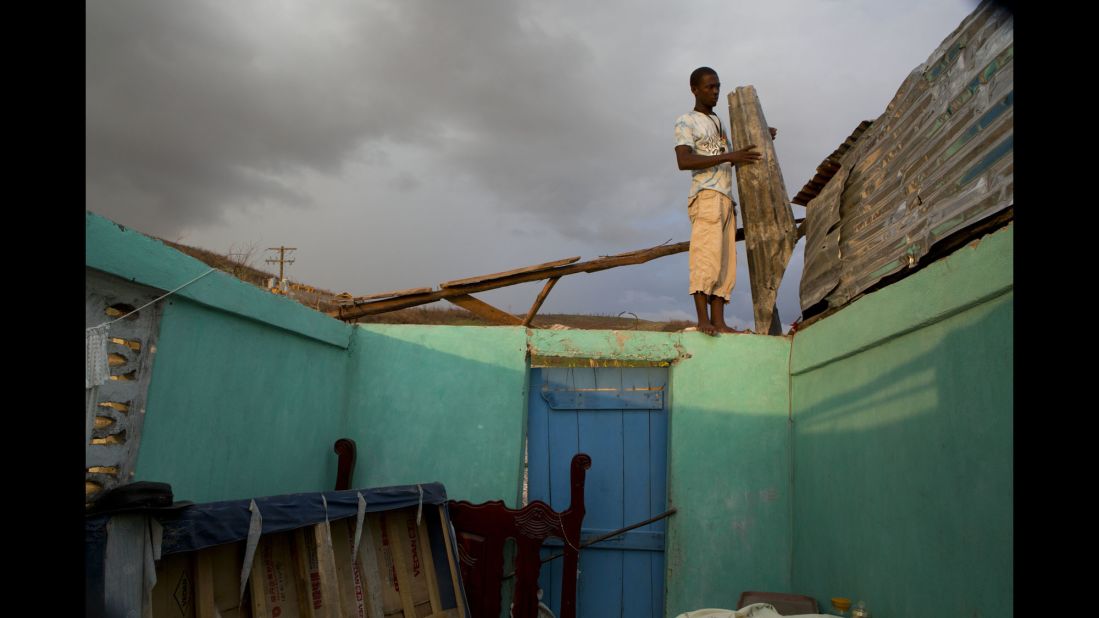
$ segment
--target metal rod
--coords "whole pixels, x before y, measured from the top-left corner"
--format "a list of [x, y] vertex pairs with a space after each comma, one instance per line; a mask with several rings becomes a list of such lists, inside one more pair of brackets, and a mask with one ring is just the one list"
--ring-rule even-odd
[[[658, 515], [648, 519], [605, 534], [582, 543], [579, 545], [578, 549], [583, 549], [597, 543], [619, 535], [634, 529], [640, 527], [653, 523], [676, 513], [677, 509], [674, 507]], [[559, 553], [542, 560], [541, 563], [544, 564], [558, 558], [564, 556], [564, 553]], [[514, 577], [515, 572], [513, 571], [502, 576], [502, 581]]]
[[[589, 540], [580, 544], [578, 549], [583, 549], [592, 545], [622, 534], [629, 531], [658, 521], [676, 513], [677, 509], [674, 507], [658, 515], [637, 523], [612, 531]], [[564, 555], [564, 553], [558, 553], [540, 561], [544, 564]]]

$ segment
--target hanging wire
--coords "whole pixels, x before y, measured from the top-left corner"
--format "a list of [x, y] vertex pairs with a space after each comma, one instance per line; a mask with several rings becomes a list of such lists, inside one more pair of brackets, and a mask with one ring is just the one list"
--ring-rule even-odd
[[209, 274], [216, 271], [216, 267], [211, 269], [157, 298], [136, 309], [121, 316], [98, 325], [86, 328], [86, 332], [100, 329], [140, 311], [145, 308], [153, 304], [195, 282]]

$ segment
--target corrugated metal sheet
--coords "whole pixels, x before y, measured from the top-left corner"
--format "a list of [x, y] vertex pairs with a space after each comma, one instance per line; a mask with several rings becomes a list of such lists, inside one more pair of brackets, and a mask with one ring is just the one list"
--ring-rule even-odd
[[937, 241], [1013, 205], [1013, 18], [1011, 13], [986, 0], [908, 77], [884, 112], [840, 160], [846, 175], [838, 173], [807, 207], [807, 246], [801, 296], [802, 311], [824, 298], [829, 308], [841, 306], [883, 278], [913, 266]]
[[843, 155], [850, 150], [865, 131], [871, 126], [873, 121], [867, 120], [861, 122], [847, 139], [819, 165], [814, 176], [799, 192], [790, 202], [797, 205], [805, 206], [820, 193], [840, 168]]
[[816, 304], [834, 289], [840, 278], [839, 241], [840, 199], [849, 171], [841, 167], [834, 177], [834, 182], [828, 183], [818, 197], [813, 200], [812, 216], [808, 216], [804, 224], [806, 228], [806, 239], [804, 258], [805, 267], [800, 284], [802, 310]]

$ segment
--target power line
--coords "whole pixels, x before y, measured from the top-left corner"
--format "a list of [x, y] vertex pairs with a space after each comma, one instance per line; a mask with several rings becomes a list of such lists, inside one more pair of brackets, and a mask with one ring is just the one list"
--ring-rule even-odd
[[280, 286], [285, 280], [285, 265], [294, 263], [295, 259], [288, 259], [287, 256], [288, 252], [296, 251], [297, 248], [280, 246], [281, 247], [273, 247], [266, 249], [269, 251], [278, 251], [279, 258], [275, 259], [266, 259], [265, 263], [279, 263], [279, 278]]

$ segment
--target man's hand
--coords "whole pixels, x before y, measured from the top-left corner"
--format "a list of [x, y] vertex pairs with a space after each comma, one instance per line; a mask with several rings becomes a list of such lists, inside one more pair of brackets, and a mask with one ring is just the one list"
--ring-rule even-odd
[[755, 152], [756, 145], [748, 145], [747, 147], [741, 150], [735, 151], [727, 154], [727, 160], [734, 165], [749, 163], [754, 163], [762, 158], [762, 154], [756, 151]]
[[730, 163], [734, 165], [753, 163], [761, 159], [762, 155], [754, 150], [757, 146], [749, 145], [742, 150], [713, 155], [700, 155], [693, 152], [690, 146], [680, 145], [675, 148], [679, 170], [693, 170], [709, 168], [724, 163]]
[[773, 127], [769, 127], [769, 130], [772, 140], [777, 136], [777, 129]]

